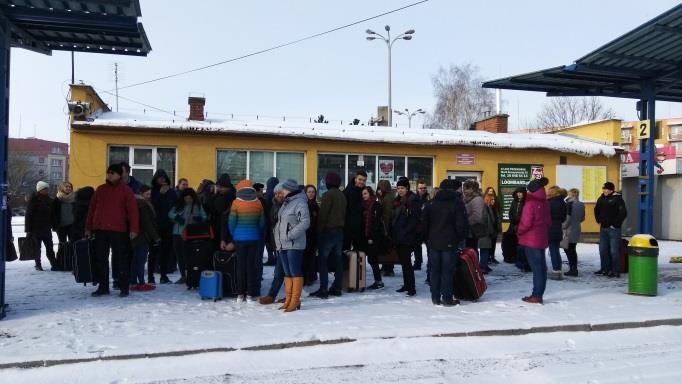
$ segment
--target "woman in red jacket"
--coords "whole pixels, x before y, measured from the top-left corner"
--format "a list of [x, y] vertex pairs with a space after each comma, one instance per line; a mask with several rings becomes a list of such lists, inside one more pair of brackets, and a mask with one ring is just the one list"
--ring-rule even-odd
[[526, 197], [517, 231], [519, 245], [524, 247], [526, 257], [533, 273], [533, 288], [532, 295], [521, 298], [525, 302], [542, 304], [547, 278], [547, 266], [545, 256], [545, 250], [548, 246], [548, 237], [551, 224], [550, 208], [546, 198], [546, 193], [544, 188], [548, 183], [548, 179], [544, 177], [540, 179], [534, 179], [528, 184]]

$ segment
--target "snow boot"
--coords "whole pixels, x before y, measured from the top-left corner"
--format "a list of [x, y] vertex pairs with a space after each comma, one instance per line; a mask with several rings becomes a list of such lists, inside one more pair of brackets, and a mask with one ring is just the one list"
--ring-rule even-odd
[[275, 298], [271, 296], [267, 295], [259, 298], [258, 300], [261, 305], [267, 305], [272, 304], [275, 302]]
[[285, 303], [277, 309], [282, 310], [284, 310], [288, 308], [290, 304], [291, 300], [292, 293], [293, 287], [293, 282], [291, 277], [284, 277]]
[[300, 309], [301, 305], [301, 300], [300, 302], [304, 281], [304, 277], [292, 277], [291, 280], [292, 289], [291, 298], [288, 306], [284, 312], [292, 312]]

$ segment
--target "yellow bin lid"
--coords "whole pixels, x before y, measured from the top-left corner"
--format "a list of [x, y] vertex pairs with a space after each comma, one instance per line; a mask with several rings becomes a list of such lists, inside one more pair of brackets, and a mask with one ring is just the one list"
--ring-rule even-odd
[[652, 236], [647, 234], [636, 234], [629, 240], [628, 247], [649, 248], [658, 248], [658, 244], [656, 239]]

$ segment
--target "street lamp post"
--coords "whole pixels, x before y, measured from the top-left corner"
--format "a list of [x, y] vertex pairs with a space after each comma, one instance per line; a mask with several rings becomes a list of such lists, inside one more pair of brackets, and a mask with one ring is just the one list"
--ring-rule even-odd
[[387, 33], [387, 37], [386, 37], [367, 28], [366, 33], [371, 36], [365, 37], [369, 41], [380, 39], [386, 43], [388, 50], [388, 126], [392, 126], [392, 101], [391, 78], [391, 53], [392, 45], [398, 40], [411, 40], [415, 30], [413, 29], [408, 30], [391, 40], [390, 30], [390, 26], [386, 25], [385, 29]]
[[420, 108], [412, 112], [411, 112], [406, 108], [405, 107], [404, 111], [397, 110], [393, 112], [399, 115], [406, 115], [408, 118], [408, 128], [411, 128], [411, 122], [412, 118], [418, 114], [424, 114], [427, 112]]

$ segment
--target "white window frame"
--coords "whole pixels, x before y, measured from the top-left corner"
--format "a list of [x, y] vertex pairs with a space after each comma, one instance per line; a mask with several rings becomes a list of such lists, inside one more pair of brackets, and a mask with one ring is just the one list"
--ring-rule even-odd
[[[134, 172], [135, 168], [142, 170], [151, 170], [156, 173], [157, 169], [157, 162], [158, 158], [157, 149], [173, 149], [175, 152], [175, 168], [173, 173], [176, 180], [179, 178], [177, 173], [178, 161], [178, 152], [177, 147], [167, 146], [153, 146], [139, 145], [117, 144], [109, 144], [107, 148], [107, 164], [109, 160], [110, 147], [128, 147], [128, 162], [131, 168], [131, 176], [134, 176]], [[152, 165], [143, 164], [139, 165], [134, 163], [134, 149], [152, 149]]]
[[[434, 186], [436, 185], [435, 168], [435, 156], [413, 155], [384, 154], [350, 153], [325, 152], [318, 152], [317, 156], [324, 155], [343, 155], [345, 159], [344, 175], [342, 176], [343, 184], [344, 186], [348, 184], [349, 180], [347, 180], [349, 169], [349, 155], [358, 156], [375, 156], [375, 173], [377, 180], [375, 184], [378, 184], [379, 166], [379, 162], [378, 157], [404, 157], [404, 163], [403, 176], [407, 177], [408, 167], [408, 162], [409, 158], [423, 158], [432, 160], [432, 179]], [[317, 175], [317, 179], [319, 179], [321, 175]]]
[[218, 152], [225, 151], [242, 152], [246, 152], [246, 178], [251, 180], [250, 169], [250, 160], [251, 152], [267, 152], [273, 154], [273, 169], [274, 177], [280, 177], [277, 174], [277, 153], [288, 153], [303, 154], [303, 180], [296, 180], [301, 184], [305, 183], [306, 173], [307, 168], [306, 155], [305, 151], [278, 150], [262, 149], [253, 149], [221, 148], [217, 148], [216, 151], [214, 174], [218, 176]]

